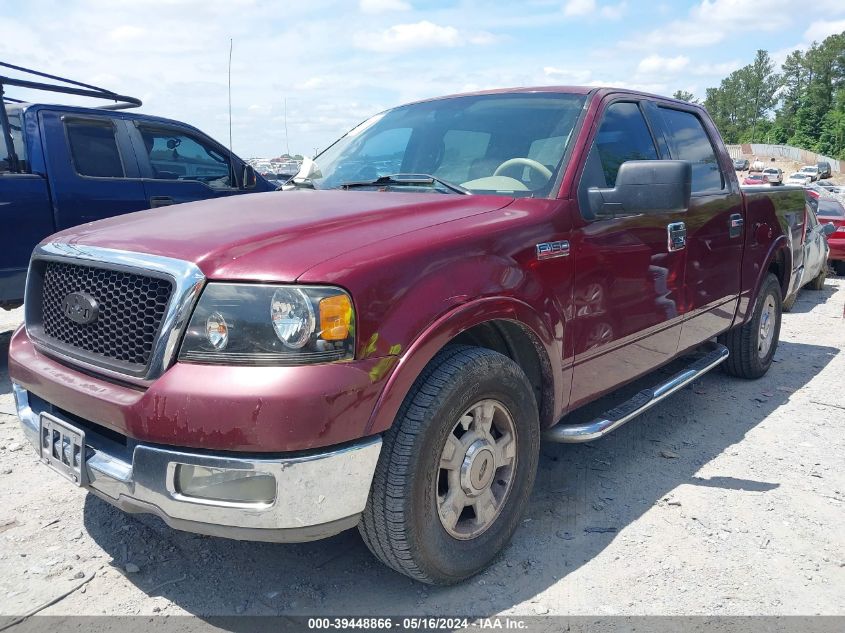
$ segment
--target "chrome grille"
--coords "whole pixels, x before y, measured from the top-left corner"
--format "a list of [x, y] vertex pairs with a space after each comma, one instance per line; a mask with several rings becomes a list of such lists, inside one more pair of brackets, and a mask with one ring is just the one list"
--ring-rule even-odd
[[[46, 337], [74, 349], [139, 368], [147, 366], [173, 290], [173, 284], [169, 279], [147, 276], [131, 272], [53, 261], [47, 262], [43, 274], [41, 323]], [[84, 291], [99, 303], [98, 317], [92, 323], [80, 324], [70, 319], [63, 311], [63, 304], [68, 294]]]

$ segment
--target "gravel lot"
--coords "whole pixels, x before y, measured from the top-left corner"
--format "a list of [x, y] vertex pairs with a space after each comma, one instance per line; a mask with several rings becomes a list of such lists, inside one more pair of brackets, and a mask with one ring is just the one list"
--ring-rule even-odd
[[153, 517], [125, 515], [64, 481], [38, 463], [11, 413], [13, 405], [4, 357], [11, 328], [21, 319], [21, 312], [0, 313], [0, 457], [0, 615], [19, 615], [77, 588], [42, 614], [81, 614], [411, 614], [845, 614], [845, 391], [841, 382], [845, 372], [845, 278], [829, 279], [824, 292], [803, 291], [791, 314], [785, 314], [776, 364], [764, 379], [748, 383], [715, 371], [600, 442], [582, 446], [544, 445], [537, 484], [524, 525], [494, 567], [459, 587], [426, 588], [379, 565], [370, 555], [354, 530], [325, 541], [296, 546], [238, 542], [175, 532]]

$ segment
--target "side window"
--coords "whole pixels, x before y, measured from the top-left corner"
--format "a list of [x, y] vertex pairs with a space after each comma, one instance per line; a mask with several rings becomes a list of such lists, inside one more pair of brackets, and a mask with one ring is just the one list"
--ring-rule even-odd
[[[14, 151], [17, 156], [20, 171], [24, 173], [29, 172], [28, 167], [26, 147], [23, 141], [22, 128], [22, 117], [20, 111], [16, 112], [7, 112]], [[5, 139], [0, 138], [0, 154], [3, 158], [0, 161], [0, 171], [8, 171], [11, 169], [10, 158], [7, 154], [7, 148]]]
[[181, 131], [164, 128], [138, 126], [153, 172], [154, 178], [169, 180], [188, 180], [202, 182], [212, 188], [233, 188], [231, 167], [228, 157], [213, 146]]
[[484, 132], [460, 130], [448, 130], [443, 137], [443, 157], [435, 173], [439, 177], [452, 182], [461, 183], [470, 179], [469, 173], [472, 165], [477, 161], [485, 158], [492, 134]]
[[593, 143], [590, 153], [595, 163], [592, 176], [594, 180], [587, 186], [614, 187], [618, 171], [622, 163], [631, 160], [657, 160], [658, 156], [653, 139], [637, 103], [625, 102], [618, 102], [611, 105], [606, 111]]
[[660, 111], [666, 126], [674, 159], [690, 161], [692, 165], [692, 191], [696, 193], [711, 190], [722, 190], [724, 186], [724, 179], [718, 164], [717, 158], [712, 145], [700, 120], [695, 114], [689, 112], [660, 107]]
[[118, 149], [114, 126], [110, 121], [78, 120], [65, 120], [65, 122], [71, 157], [76, 172], [81, 176], [108, 178], [125, 178], [124, 169]]
[[603, 188], [611, 188], [615, 186], [617, 173], [622, 163], [631, 160], [655, 160], [659, 158], [653, 139], [637, 103], [627, 102], [615, 102], [607, 108], [587, 156], [579, 188], [579, 205], [583, 216], [588, 220], [594, 220], [587, 199], [587, 190], [592, 187]]

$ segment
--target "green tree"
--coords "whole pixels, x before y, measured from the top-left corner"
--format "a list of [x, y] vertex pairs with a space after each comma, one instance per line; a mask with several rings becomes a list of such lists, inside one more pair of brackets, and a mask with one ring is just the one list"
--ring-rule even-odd
[[699, 102], [693, 93], [685, 90], [676, 90], [674, 94], [672, 95], [674, 99], [680, 100], [692, 103], [698, 104]]

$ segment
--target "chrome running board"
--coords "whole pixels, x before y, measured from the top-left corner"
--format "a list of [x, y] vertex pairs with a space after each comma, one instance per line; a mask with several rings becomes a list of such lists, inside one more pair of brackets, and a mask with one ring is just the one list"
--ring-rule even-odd
[[643, 390], [627, 401], [589, 422], [582, 424], [566, 424], [560, 423], [546, 430], [543, 435], [544, 440], [562, 443], [581, 443], [601, 438], [652, 407], [669, 396], [716, 367], [727, 359], [729, 354], [728, 350], [724, 345], [714, 343], [708, 352], [696, 360], [688, 367], [655, 387]]

